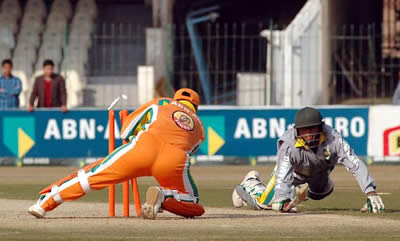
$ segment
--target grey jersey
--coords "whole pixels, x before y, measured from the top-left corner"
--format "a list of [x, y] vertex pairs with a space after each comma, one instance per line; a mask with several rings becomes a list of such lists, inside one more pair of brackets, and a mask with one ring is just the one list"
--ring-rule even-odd
[[347, 170], [355, 176], [363, 193], [367, 193], [375, 190], [376, 186], [375, 181], [369, 174], [366, 166], [357, 156], [349, 145], [339, 133], [329, 126], [324, 124], [322, 129], [325, 140], [319, 145], [317, 153], [300, 146], [296, 146], [297, 141], [295, 137], [295, 132], [294, 128], [287, 130], [278, 141], [277, 147], [278, 151], [277, 168], [276, 173], [275, 200], [281, 200], [291, 198], [292, 187], [294, 183], [294, 178], [298, 182], [306, 183], [317, 177], [328, 176], [338, 162], [342, 164], [347, 168]]

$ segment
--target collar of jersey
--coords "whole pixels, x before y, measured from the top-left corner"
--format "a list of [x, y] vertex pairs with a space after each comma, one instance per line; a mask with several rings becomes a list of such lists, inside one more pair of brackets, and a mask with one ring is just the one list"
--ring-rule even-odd
[[179, 100], [178, 102], [183, 104], [190, 108], [195, 114], [196, 112], [194, 105], [190, 102], [185, 100]]
[[[310, 148], [306, 145], [306, 144], [303, 138], [300, 137], [296, 139], [295, 147], [297, 148], [301, 148], [302, 147], [307, 150]], [[326, 139], [326, 137], [324, 133], [322, 131], [320, 135], [320, 140], [319, 144], [322, 144]]]

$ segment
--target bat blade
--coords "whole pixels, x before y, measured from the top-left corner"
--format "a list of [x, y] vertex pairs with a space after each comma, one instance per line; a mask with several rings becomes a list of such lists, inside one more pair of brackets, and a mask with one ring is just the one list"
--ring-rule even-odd
[[296, 191], [296, 195], [294, 199], [287, 205], [284, 211], [289, 211], [293, 208], [300, 204], [302, 202], [306, 200], [308, 192], [308, 184], [306, 183], [302, 185], [300, 189]]

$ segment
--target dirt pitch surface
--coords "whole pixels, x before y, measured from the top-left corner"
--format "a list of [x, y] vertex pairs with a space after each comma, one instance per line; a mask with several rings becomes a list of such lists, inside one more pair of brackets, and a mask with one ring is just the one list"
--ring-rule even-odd
[[[301, 207], [304, 212], [296, 214], [282, 214], [271, 211], [255, 211], [247, 209], [235, 209], [231, 207], [230, 197], [233, 185], [239, 182], [251, 167], [245, 166], [236, 166], [192, 167], [192, 173], [199, 187], [201, 202], [206, 207], [206, 214], [202, 217], [194, 219], [185, 219], [166, 213], [160, 214], [156, 220], [143, 220], [135, 217], [125, 218], [107, 218], [106, 191], [91, 192], [83, 200], [65, 203], [43, 219], [37, 219], [27, 214], [27, 209], [37, 197], [34, 193], [56, 179], [71, 172], [72, 168], [28, 168], [0, 168], [0, 240], [400, 240], [400, 203], [397, 199], [400, 195], [400, 180], [399, 176], [400, 166], [374, 166], [369, 168], [380, 186], [379, 192], [384, 192], [383, 199], [387, 209], [386, 214], [361, 214], [358, 210], [365, 201], [365, 197], [361, 194], [354, 178], [341, 167], [337, 167], [332, 176], [336, 184], [334, 193], [324, 201], [307, 201]], [[155, 184], [151, 178], [139, 179], [140, 188], [143, 193], [148, 185]], [[265, 178], [273, 167], [257, 167]], [[121, 215], [122, 205], [116, 204], [117, 215]]]

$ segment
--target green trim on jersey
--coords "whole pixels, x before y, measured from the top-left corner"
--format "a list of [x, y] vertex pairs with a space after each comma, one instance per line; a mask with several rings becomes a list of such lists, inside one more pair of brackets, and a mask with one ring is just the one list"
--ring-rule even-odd
[[125, 147], [130, 144], [132, 143], [128, 143], [123, 145], [122, 145], [118, 148], [116, 149], [110, 154], [100, 163], [91, 169], [89, 172], [95, 172], [100, 166], [105, 164], [106, 163], [120, 151]]
[[[148, 109], [146, 112], [143, 113], [141, 117], [137, 122], [133, 128], [131, 130], [127, 136], [128, 137], [124, 140], [129, 140], [129, 137], [131, 137], [138, 127], [138, 126], [147, 124], [152, 122], [153, 116], [154, 116], [153, 113], [153, 108]], [[147, 118], [147, 114], [149, 114], [150, 112], [150, 117], [147, 123], [142, 123], [143, 119], [146, 118]]]
[[158, 103], [159, 106], [163, 106], [169, 104], [170, 104], [171, 101], [168, 99], [160, 99]]
[[191, 175], [190, 170], [191, 163], [189, 161], [188, 169], [187, 167], [187, 172], [188, 178], [193, 190], [194, 194], [194, 195], [197, 199], [197, 204], [199, 200], [199, 198], [198, 189]]

